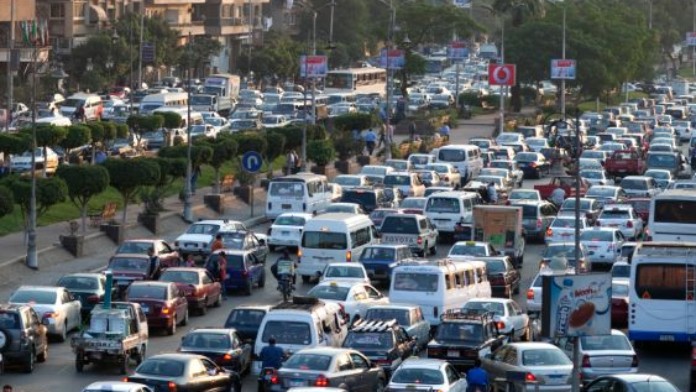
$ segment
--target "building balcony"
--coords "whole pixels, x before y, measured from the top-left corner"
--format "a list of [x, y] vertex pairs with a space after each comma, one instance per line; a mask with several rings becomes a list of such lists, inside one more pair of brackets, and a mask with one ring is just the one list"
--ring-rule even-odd
[[[14, 49], [19, 50], [20, 63], [30, 63], [34, 61], [34, 48], [26, 46], [16, 44]], [[36, 59], [40, 62], [48, 62], [49, 53], [51, 49], [50, 46], [45, 46], [36, 49]], [[10, 52], [9, 48], [0, 48], [0, 63], [7, 63], [10, 58]]]
[[194, 35], [206, 35], [206, 29], [205, 25], [203, 21], [192, 21], [194, 22], [176, 23], [169, 23], [171, 27], [179, 32], [179, 36], [185, 36], [189, 34]]
[[207, 35], [218, 36], [243, 35], [248, 35], [249, 31], [249, 26], [244, 18], [223, 18], [221, 19], [212, 19], [206, 20], [205, 30]]

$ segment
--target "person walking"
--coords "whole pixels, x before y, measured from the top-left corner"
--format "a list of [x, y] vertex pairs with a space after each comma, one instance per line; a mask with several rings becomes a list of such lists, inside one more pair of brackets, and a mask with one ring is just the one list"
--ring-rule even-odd
[[224, 248], [224, 244], [222, 240], [222, 236], [219, 234], [218, 233], [215, 237], [215, 239], [211, 245], [211, 251], [214, 252], [216, 251]]
[[497, 204], [498, 200], [497, 191], [494, 182], [490, 182], [487, 187], [488, 198], [490, 204]]
[[417, 130], [417, 126], [415, 120], [411, 120], [410, 124], [409, 125], [409, 134], [410, 140], [412, 143], [415, 139]]
[[186, 260], [183, 261], [183, 266], [186, 267], [192, 268], [196, 266], [195, 260], [193, 254], [188, 254]]
[[225, 281], [227, 277], [227, 264], [226, 255], [224, 251], [220, 251], [218, 254], [218, 264], [219, 270], [218, 274], [221, 287], [222, 297], [223, 295], [223, 300], [227, 300], [227, 293]]
[[474, 367], [469, 370], [466, 375], [467, 383], [467, 392], [486, 392], [488, 389], [489, 381], [488, 372], [481, 367], [481, 361], [478, 357], [474, 361]]
[[451, 130], [449, 124], [446, 122], [445, 121], [439, 129], [439, 133], [442, 138], [446, 140], [444, 141], [449, 141], [450, 135]]
[[376, 148], [379, 150], [380, 149], [382, 145], [387, 145], [386, 140], [386, 132], [385, 128], [386, 128], [384, 125], [380, 127], [380, 130], [378, 143]]
[[294, 169], [296, 165], [296, 161], [297, 157], [294, 150], [290, 150], [287, 155], [286, 158], [285, 170], [285, 174], [288, 175], [292, 174]]
[[372, 155], [374, 151], [377, 139], [377, 136], [372, 129], [369, 129], [366, 133], [364, 137], [364, 139], [366, 146], [368, 154], [368, 157]]
[[194, 196], [196, 193], [196, 188], [198, 179], [201, 174], [201, 168], [199, 164], [198, 166], [194, 167], [193, 172], [191, 178], [191, 192]]

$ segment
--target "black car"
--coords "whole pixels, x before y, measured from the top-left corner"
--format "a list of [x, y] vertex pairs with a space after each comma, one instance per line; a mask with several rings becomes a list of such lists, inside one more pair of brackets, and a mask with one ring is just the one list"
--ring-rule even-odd
[[520, 290], [521, 278], [520, 272], [513, 265], [509, 256], [497, 256], [495, 257], [484, 257], [479, 258], [486, 263], [486, 268], [487, 278], [490, 283], [493, 297], [508, 298], [512, 298], [512, 294], [518, 294]]
[[349, 189], [345, 189], [342, 194], [340, 201], [359, 204], [365, 212], [369, 214], [376, 209], [381, 208], [391, 208], [395, 206], [388, 194], [386, 194], [384, 188], [359, 187]]
[[183, 337], [178, 352], [197, 354], [207, 357], [221, 367], [240, 373], [245, 373], [250, 370], [251, 362], [251, 345], [242, 342], [234, 329], [228, 328], [203, 328], [190, 331]]
[[498, 332], [496, 323], [491, 314], [478, 314], [464, 311], [460, 309], [451, 309], [441, 315], [441, 323], [434, 338], [427, 346], [427, 358], [446, 360], [454, 366], [461, 369], [467, 369], [473, 366], [476, 359], [482, 357], [487, 353], [494, 351], [505, 343], [506, 338]]
[[37, 313], [28, 305], [0, 305], [0, 354], [3, 359], [3, 367], [20, 365], [25, 373], [32, 373], [36, 362], [45, 362], [48, 356], [48, 344], [46, 323], [49, 323], [47, 318], [41, 319]]
[[240, 339], [245, 342], [255, 342], [261, 323], [271, 307], [270, 305], [243, 305], [235, 308], [230, 312], [224, 325], [225, 328], [234, 328]]
[[254, 255], [256, 259], [264, 265], [269, 253], [269, 249], [265, 238], [259, 238], [254, 232], [247, 230], [235, 230], [233, 231], [220, 231], [216, 234], [221, 235], [224, 249], [249, 251]]
[[365, 319], [355, 323], [349, 331], [343, 344], [343, 348], [350, 348], [360, 351], [374, 363], [382, 366], [388, 378], [397, 367], [407, 358], [414, 354], [416, 349], [416, 342], [413, 338], [409, 337], [405, 329], [399, 325], [395, 319], [386, 321], [380, 320], [369, 320]]

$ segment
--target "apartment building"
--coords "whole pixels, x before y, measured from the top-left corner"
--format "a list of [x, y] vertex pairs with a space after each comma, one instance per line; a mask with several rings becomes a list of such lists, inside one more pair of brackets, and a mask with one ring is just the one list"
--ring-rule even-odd
[[[22, 63], [28, 63], [32, 61], [34, 54], [34, 50], [32, 46], [26, 44], [22, 37], [21, 22], [27, 21], [31, 21], [44, 16], [45, 10], [37, 9], [37, 5], [34, 0], [0, 0], [0, 68], [5, 72], [11, 59], [10, 48], [11, 37], [15, 36], [13, 45], [16, 54], [15, 67], [18, 67]], [[48, 54], [50, 50], [50, 46], [38, 47], [36, 54], [39, 61], [45, 62], [48, 58]], [[14, 27], [14, 34], [11, 33]]]

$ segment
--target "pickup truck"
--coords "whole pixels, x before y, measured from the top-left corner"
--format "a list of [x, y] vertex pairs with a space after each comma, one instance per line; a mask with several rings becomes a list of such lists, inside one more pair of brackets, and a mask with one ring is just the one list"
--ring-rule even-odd
[[[565, 191], [566, 197], [575, 196], [575, 177], [571, 176], [556, 176], [551, 179], [549, 183], [534, 186], [534, 190], [538, 190], [542, 199], [549, 199], [554, 189], [561, 188]], [[590, 185], [585, 180], [581, 180], [580, 189], [580, 196], [583, 197]]]
[[618, 150], [613, 152], [611, 156], [606, 159], [604, 167], [609, 177], [620, 178], [630, 175], [642, 175], [646, 169], [646, 164], [639, 152], [632, 150]]

